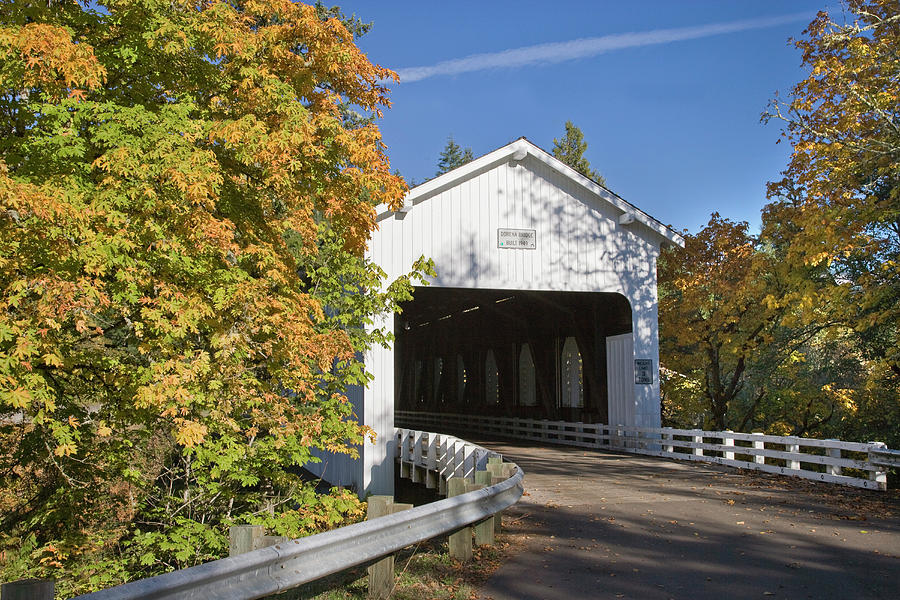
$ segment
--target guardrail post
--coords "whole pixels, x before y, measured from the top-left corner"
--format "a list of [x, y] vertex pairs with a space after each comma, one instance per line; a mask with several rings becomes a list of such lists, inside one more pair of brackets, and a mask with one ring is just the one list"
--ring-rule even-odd
[[[722, 435], [722, 441], [723, 445], [727, 447], [734, 447], [735, 443], [735, 439], [727, 435]], [[733, 451], [723, 451], [723, 458], [727, 460], [734, 460], [735, 455]], [[726, 430], [723, 434], [730, 434], [734, 432], [731, 430]]]
[[287, 536], [265, 535], [265, 526], [257, 525], [237, 525], [229, 528], [229, 556], [235, 556], [270, 546], [285, 542], [289, 540]]
[[[869, 479], [877, 484], [877, 489], [884, 491], [887, 489], [887, 474], [883, 467], [878, 467], [879, 470], [869, 471]], [[887, 448], [886, 444], [882, 442], [873, 441], [869, 442], [870, 449], [874, 450]], [[872, 454], [870, 452], [867, 458], [868, 462], [872, 463]]]
[[5, 583], [0, 586], [0, 597], [3, 600], [53, 600], [55, 593], [55, 580], [51, 579], [27, 579], [13, 582]]
[[[488, 459], [487, 469], [490, 476], [490, 485], [495, 485], [509, 478], [512, 474], [511, 469], [514, 467], [510, 464], [504, 464], [502, 457], [492, 457]], [[493, 519], [494, 532], [498, 534], [502, 532], [502, 511], [494, 514]]]
[[[757, 464], [765, 464], [765, 456], [760, 454], [753, 454], [753, 462]], [[752, 448], [761, 450], [764, 449], [764, 441], [760, 440], [754, 440], [752, 443]], [[760, 436], [765, 435], [761, 432], [753, 432], [752, 435], [756, 436]]]
[[[369, 598], [384, 599], [389, 598], [394, 586], [394, 555], [390, 555], [369, 566], [367, 570], [369, 579]], [[389, 515], [404, 510], [412, 508], [412, 504], [394, 504], [392, 496], [383, 495], [369, 496], [367, 508], [367, 520]]]
[[235, 556], [253, 551], [262, 547], [262, 539], [265, 533], [263, 525], [236, 525], [229, 528], [229, 556]]
[[[463, 562], [468, 562], [473, 558], [472, 537], [472, 527], [468, 526], [449, 536], [449, 552], [451, 557]], [[466, 493], [466, 480], [461, 477], [453, 477], [447, 481], [448, 491], [448, 497], [453, 497]]]
[[[475, 543], [478, 545], [494, 545], [494, 535], [497, 525], [501, 518], [500, 513], [496, 514], [475, 525]], [[475, 472], [475, 483], [482, 486], [488, 486], [492, 485], [492, 476], [490, 471], [484, 470]]]
[[[475, 537], [475, 546], [488, 545], [493, 545], [494, 541], [494, 525], [493, 517], [489, 517], [479, 522], [475, 523], [472, 527]], [[485, 488], [486, 484], [477, 482], [474, 483], [466, 482], [465, 491], [470, 492]], [[478, 472], [476, 472], [476, 479], [478, 479]]]

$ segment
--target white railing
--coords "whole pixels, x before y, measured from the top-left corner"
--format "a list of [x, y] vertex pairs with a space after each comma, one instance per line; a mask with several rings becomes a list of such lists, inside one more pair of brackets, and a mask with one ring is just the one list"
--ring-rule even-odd
[[579, 423], [506, 417], [395, 411], [396, 423], [409, 426], [428, 426], [439, 423], [445, 429], [564, 445], [610, 449], [632, 453], [685, 460], [709, 462], [732, 467], [750, 469], [863, 488], [881, 490], [887, 490], [887, 468], [900, 466], [900, 451], [887, 449], [881, 441], [865, 443], [736, 432], [665, 428], [645, 428], [630, 426]]
[[[319, 534], [282, 543], [239, 555], [133, 582], [77, 597], [86, 600], [144, 600], [207, 599], [251, 600], [283, 592], [338, 572], [369, 563], [425, 540], [451, 533], [471, 545], [470, 525], [492, 523], [490, 518], [515, 503], [523, 494], [523, 472], [513, 463], [503, 463], [500, 455], [455, 437], [420, 431], [397, 429], [398, 455], [402, 471], [441, 489], [456, 488], [459, 494], [431, 503]], [[479, 533], [476, 527], [475, 538], [477, 543]]]

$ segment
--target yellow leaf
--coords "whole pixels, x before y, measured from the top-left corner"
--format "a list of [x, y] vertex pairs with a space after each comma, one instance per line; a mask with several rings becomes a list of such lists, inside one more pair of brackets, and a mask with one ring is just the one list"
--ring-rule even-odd
[[66, 456], [70, 456], [76, 452], [76, 448], [74, 444], [70, 443], [65, 443], [67, 444], [62, 444], [56, 447], [54, 451], [54, 454], [59, 457]]
[[63, 367], [63, 362], [60, 357], [55, 354], [47, 354], [42, 357], [42, 359], [47, 366], [56, 367]]
[[180, 422], [175, 433], [176, 442], [181, 445], [187, 447], [193, 447], [203, 442], [208, 430], [206, 426], [200, 423], [194, 421], [179, 419]]

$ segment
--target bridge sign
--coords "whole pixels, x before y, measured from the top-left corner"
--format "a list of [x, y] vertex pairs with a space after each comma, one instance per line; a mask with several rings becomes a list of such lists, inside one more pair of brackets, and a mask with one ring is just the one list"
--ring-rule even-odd
[[653, 363], [652, 359], [635, 359], [635, 384], [653, 384], [652, 362]]

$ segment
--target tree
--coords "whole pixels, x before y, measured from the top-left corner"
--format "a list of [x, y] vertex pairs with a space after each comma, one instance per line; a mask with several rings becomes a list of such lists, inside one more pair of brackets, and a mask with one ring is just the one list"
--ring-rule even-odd
[[473, 154], [471, 148], [467, 148], [463, 149], [456, 143], [451, 134], [448, 138], [447, 144], [444, 149], [440, 154], [440, 158], [438, 162], [438, 169], [436, 176], [441, 175], [449, 171], [459, 167], [473, 160]]
[[[730, 426], [729, 410], [745, 387], [749, 362], [765, 341], [773, 317], [763, 303], [767, 291], [754, 261], [755, 241], [747, 232], [747, 222], [735, 223], [713, 214], [707, 226], [696, 235], [685, 235], [685, 249], [672, 248], [665, 251], [658, 262], [661, 362], [671, 374], [663, 385], [671, 413], [673, 404], [694, 406], [689, 412], [705, 421], [694, 425], [707, 425], [720, 430]], [[705, 416], [695, 414], [697, 394], [702, 397]]]
[[667, 420], [683, 425], [744, 430], [750, 424], [768, 428], [774, 424], [772, 404], [783, 400], [772, 383], [776, 376], [787, 377], [784, 370], [803, 360], [810, 341], [830, 324], [822, 321], [806, 324], [793, 320], [791, 308], [780, 301], [788, 289], [777, 266], [777, 256], [770, 248], [748, 233], [747, 222], [735, 223], [714, 213], [706, 226], [695, 235], [685, 234], [685, 248], [667, 248], [658, 260], [661, 362], [667, 369], [663, 387]]
[[[851, 331], [832, 319], [835, 298], [818, 297], [819, 305], [807, 306], [784, 301], [796, 297], [796, 278], [784, 264], [783, 249], [771, 240], [748, 235], [746, 223], [733, 223], [714, 214], [708, 225], [695, 235], [685, 234], [685, 249], [667, 248], [659, 260], [660, 342], [663, 418], [671, 426], [764, 431], [778, 435], [829, 436], [850, 435], [849, 439], [860, 439], [860, 422], [875, 423], [872, 411], [878, 407], [886, 418], [894, 418], [898, 409], [886, 409], [881, 389], [871, 383], [872, 366], [863, 360]], [[804, 274], [812, 282], [816, 271]]]
[[0, 567], [6, 580], [27, 576], [55, 576], [64, 595], [217, 558], [226, 552], [228, 523], [259, 522], [278, 534], [296, 536], [326, 528], [361, 513], [357, 499], [345, 490], [321, 497], [297, 473], [315, 448], [352, 453], [368, 432], [355, 421], [343, 389], [368, 378], [356, 356], [391, 332], [366, 332], [374, 316], [410, 296], [407, 278], [385, 287], [382, 273], [362, 256], [379, 203], [399, 207], [407, 185], [391, 171], [377, 127], [347, 109], [354, 106], [378, 116], [389, 103], [383, 81], [396, 75], [369, 62], [340, 20], [289, 0], [182, 3], [110, 0], [102, 6], [72, 2], [4, 4], [0, 11], [0, 533]]
[[556, 158], [585, 176], [601, 185], [605, 185], [605, 178], [598, 172], [592, 170], [589, 162], [584, 156], [587, 146], [582, 131], [569, 120], [565, 125], [565, 137], [561, 140], [554, 138], [554, 146], [551, 153]]
[[[900, 390], [900, 110], [900, 63], [897, 59], [897, 48], [900, 44], [900, 17], [895, 0], [849, 0], [840, 24], [822, 10], [805, 31], [806, 37], [796, 42], [810, 75], [792, 89], [789, 102], [774, 100], [764, 119], [779, 118], [787, 124], [782, 136], [794, 146], [791, 160], [780, 181], [770, 183], [764, 235], [782, 241], [785, 262], [795, 274], [795, 293], [784, 301], [816, 307], [822, 297], [832, 298], [833, 318], [852, 328], [863, 345], [867, 360], [881, 361], [892, 376], [895, 388]], [[814, 281], [806, 276], [815, 271]]]

